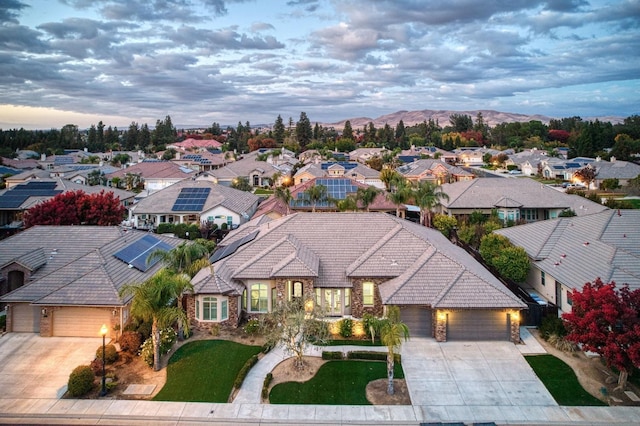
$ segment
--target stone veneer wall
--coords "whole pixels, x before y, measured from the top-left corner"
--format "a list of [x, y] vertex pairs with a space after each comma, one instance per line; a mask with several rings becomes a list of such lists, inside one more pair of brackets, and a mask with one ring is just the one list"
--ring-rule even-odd
[[[362, 318], [364, 313], [368, 313], [378, 317], [382, 316], [384, 311], [378, 287], [382, 282], [386, 281], [385, 279], [377, 278], [371, 278], [363, 279], [359, 278], [352, 281], [351, 306], [351, 312], [353, 317]], [[362, 282], [374, 282], [374, 306], [363, 306]]]
[[302, 282], [303, 286], [303, 297], [306, 297], [308, 295], [315, 298], [314, 287], [314, 283], [313, 279], [276, 279], [276, 285], [277, 301], [272, 301], [272, 307], [278, 302], [285, 301], [286, 299], [286, 285], [287, 281], [297, 281]]
[[215, 325], [230, 326], [234, 328], [238, 327], [240, 318], [239, 311], [239, 297], [235, 296], [228, 296], [228, 319], [220, 322], [200, 321], [196, 319], [196, 295], [190, 294], [185, 296], [185, 302], [188, 319], [189, 318], [191, 327], [196, 330], [201, 331], [208, 331]]
[[510, 316], [510, 337], [512, 342], [517, 344], [521, 342], [520, 333], [520, 319], [521, 313], [517, 311], [515, 312], [518, 312], [517, 319], [513, 317], [517, 315], [512, 314]]

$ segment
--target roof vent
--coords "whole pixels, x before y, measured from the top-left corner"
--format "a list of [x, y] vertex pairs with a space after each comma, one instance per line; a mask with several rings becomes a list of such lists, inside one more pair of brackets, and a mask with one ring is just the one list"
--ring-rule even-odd
[[588, 240], [587, 242], [584, 242], [583, 244], [585, 247], [589, 245], [589, 244]]

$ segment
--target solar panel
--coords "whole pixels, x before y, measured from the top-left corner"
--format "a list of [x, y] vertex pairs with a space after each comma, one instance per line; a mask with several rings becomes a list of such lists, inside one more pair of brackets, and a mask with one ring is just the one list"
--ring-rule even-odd
[[160, 259], [156, 257], [151, 262], [147, 262], [149, 255], [156, 250], [168, 251], [172, 249], [172, 246], [151, 235], [146, 235], [127, 246], [114, 254], [115, 257], [143, 272], [145, 272], [157, 263]]
[[201, 211], [210, 193], [210, 188], [182, 188], [172, 208], [172, 211]]
[[55, 190], [56, 182], [47, 181], [43, 182], [37, 181], [32, 181], [25, 184], [21, 184], [5, 192], [0, 198], [0, 208], [9, 209], [14, 209], [19, 208], [30, 196], [39, 196], [52, 197], [62, 192], [62, 190]]
[[217, 261], [229, 256], [236, 252], [238, 248], [245, 244], [254, 240], [258, 234], [260, 230], [255, 230], [247, 235], [231, 243], [227, 246], [219, 246], [213, 254], [210, 259], [211, 264]]

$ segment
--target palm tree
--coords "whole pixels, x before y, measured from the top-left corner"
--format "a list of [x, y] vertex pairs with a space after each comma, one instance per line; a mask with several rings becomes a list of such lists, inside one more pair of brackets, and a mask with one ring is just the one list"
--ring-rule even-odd
[[396, 180], [399, 175], [395, 170], [389, 167], [384, 167], [380, 172], [380, 179], [385, 185], [386, 190], [390, 192], [391, 184], [394, 180]]
[[387, 365], [388, 383], [387, 392], [390, 396], [394, 394], [394, 386], [393, 382], [394, 378], [394, 374], [395, 354], [402, 344], [402, 340], [406, 341], [409, 337], [409, 330], [406, 324], [405, 324], [399, 320], [399, 307], [389, 307], [387, 318], [381, 328], [380, 333], [382, 344], [386, 346], [388, 350], [387, 357]]
[[306, 197], [310, 202], [312, 207], [312, 212], [315, 212], [316, 206], [318, 202], [328, 201], [329, 197], [328, 196], [327, 187], [321, 184], [317, 184], [319, 185], [314, 185], [309, 187], [304, 193]]
[[366, 188], [358, 188], [356, 196], [356, 200], [360, 201], [368, 213], [370, 204], [372, 204], [376, 197], [378, 193], [378, 191], [375, 187], [371, 186], [367, 186]]
[[164, 268], [146, 281], [140, 283], [126, 284], [120, 289], [119, 294], [121, 298], [131, 298], [131, 315], [152, 323], [152, 340], [154, 351], [153, 371], [160, 371], [160, 330], [170, 326], [176, 321], [183, 322], [188, 332], [188, 319], [183, 309], [174, 305], [174, 301], [186, 290], [194, 290], [186, 274], [175, 274]]
[[431, 217], [433, 208], [440, 204], [441, 199], [449, 200], [449, 196], [443, 192], [441, 186], [431, 181], [423, 181], [418, 183], [418, 185], [413, 192], [413, 196], [416, 204], [420, 209], [420, 224], [425, 225], [424, 219], [426, 214], [427, 222], [426, 227], [431, 227]]
[[289, 188], [283, 187], [282, 186], [276, 188], [274, 193], [275, 197], [284, 203], [286, 207], [286, 214], [289, 215], [290, 213], [290, 204], [293, 198]]
[[411, 197], [411, 188], [404, 179], [397, 179], [395, 184], [392, 188], [392, 192], [387, 193], [387, 199], [396, 205], [396, 216], [399, 217], [400, 215], [400, 206], [408, 201]]
[[169, 251], [161, 250], [156, 250], [150, 253], [147, 262], [150, 263], [156, 259], [162, 261], [166, 268], [176, 274], [186, 274], [190, 280], [197, 272], [205, 267], [209, 266], [209, 250], [204, 245], [197, 243], [182, 243]]
[[348, 211], [356, 211], [358, 210], [357, 199], [352, 195], [348, 195], [347, 197], [341, 200], [337, 201], [336, 206], [340, 212]]

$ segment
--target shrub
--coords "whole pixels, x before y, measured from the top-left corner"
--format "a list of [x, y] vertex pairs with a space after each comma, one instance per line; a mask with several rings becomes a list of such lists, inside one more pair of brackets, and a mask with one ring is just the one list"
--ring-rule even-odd
[[95, 376], [100, 376], [102, 375], [103, 367], [102, 359], [100, 358], [96, 358], [90, 363], [90, 367]]
[[[168, 328], [160, 330], [160, 354], [163, 355], [169, 352], [175, 342], [177, 338], [177, 334], [173, 328]], [[140, 351], [140, 355], [146, 363], [150, 366], [152, 366], [154, 361], [154, 354], [153, 341], [150, 336], [143, 344]]]
[[6, 315], [2, 315], [1, 317], [0, 315], [0, 330], [5, 330], [6, 328]]
[[137, 332], [141, 334], [142, 340], [146, 340], [151, 336], [152, 326], [151, 322], [141, 322], [136, 329]]
[[557, 349], [566, 352], [576, 352], [577, 348], [576, 344], [568, 340], [564, 336], [560, 336], [557, 334], [552, 334], [548, 337], [547, 341]]
[[264, 380], [261, 394], [263, 399], [267, 399], [268, 397], [269, 390], [269, 386], [273, 379], [273, 377], [272, 373], [267, 373]]
[[[351, 351], [347, 353], [347, 359], [360, 360], [365, 360], [386, 361], [387, 357], [387, 352], [365, 351]], [[401, 355], [396, 353], [394, 356], [394, 362], [398, 363], [401, 362]]]
[[95, 375], [89, 365], [80, 365], [73, 370], [69, 377], [68, 384], [68, 391], [70, 396], [75, 397], [83, 396], [93, 388]]
[[340, 320], [339, 329], [339, 333], [342, 337], [347, 338], [352, 336], [353, 332], [353, 322], [352, 320], [348, 318], [343, 318], [345, 319]]
[[121, 349], [126, 352], [133, 354], [138, 352], [142, 343], [142, 338], [141, 334], [136, 331], [124, 331], [121, 336], [119, 341]]
[[260, 325], [259, 320], [255, 319], [250, 319], [247, 323], [243, 328], [244, 332], [248, 334], [253, 334], [257, 333], [260, 327]]
[[323, 351], [322, 354], [322, 359], [325, 360], [343, 360], [344, 358], [343, 352], [339, 351]]
[[541, 324], [539, 328], [540, 335], [544, 340], [548, 340], [551, 335], [555, 335], [560, 337], [564, 337], [567, 333], [562, 319], [556, 316], [552, 315], [548, 315], [542, 319]]
[[[118, 358], [119, 356], [115, 347], [113, 344], [110, 344], [105, 346], [105, 360], [107, 364], [115, 362]], [[102, 359], [103, 355], [102, 350], [103, 352], [103, 348], [101, 345], [96, 352], [96, 358]]]
[[234, 388], [239, 389], [242, 385], [243, 381], [250, 370], [258, 361], [258, 355], [254, 355], [248, 359], [239, 372], [234, 382]]
[[157, 228], [157, 234], [173, 233], [174, 231], [174, 224], [172, 223], [160, 223]]
[[213, 336], [219, 336], [220, 332], [220, 325], [218, 324], [213, 324], [210, 329], [210, 334]]
[[363, 327], [365, 334], [368, 338], [372, 338], [371, 331], [372, 326], [375, 327], [376, 319], [372, 314], [368, 313], [364, 313], [362, 319]]

